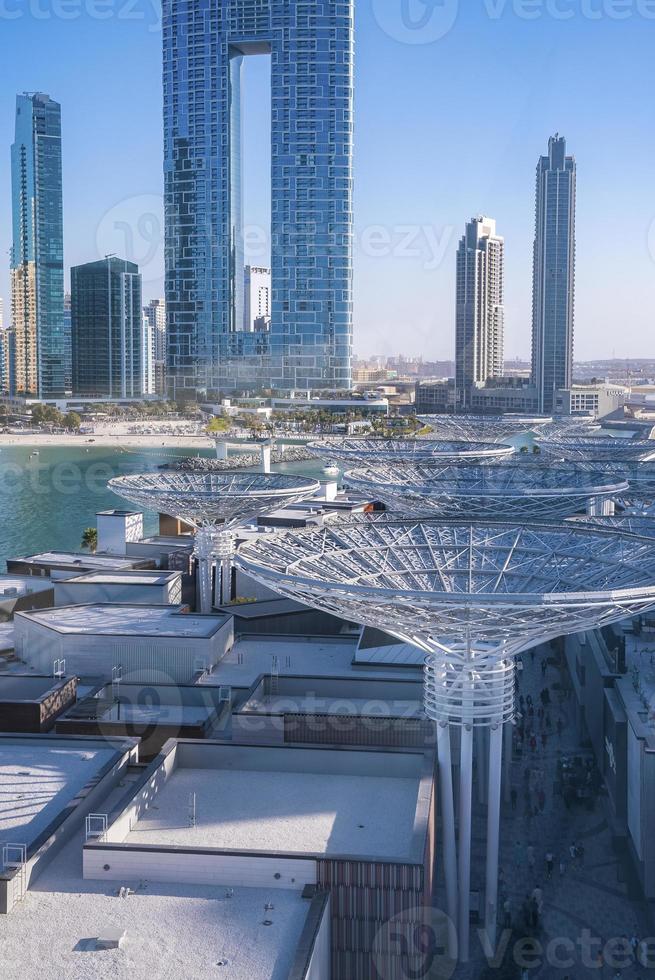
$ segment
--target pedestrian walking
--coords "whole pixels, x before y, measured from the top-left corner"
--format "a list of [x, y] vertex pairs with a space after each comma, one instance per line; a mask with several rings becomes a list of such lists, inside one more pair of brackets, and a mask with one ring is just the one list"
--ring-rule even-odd
[[547, 664], [547, 659], [548, 658], [544, 657], [541, 662], [541, 668], [542, 678], [546, 678], [545, 677], [547, 670], [548, 662]]
[[523, 852], [523, 847], [521, 841], [517, 839], [514, 845], [514, 862], [516, 869], [520, 868], [522, 864]]
[[536, 930], [539, 926], [539, 908], [537, 900], [533, 896], [530, 901], [530, 926]]
[[543, 908], [543, 891], [538, 883], [533, 890], [532, 896], [533, 900], [537, 903], [537, 909], [540, 916]]
[[559, 865], [559, 872], [560, 878], [564, 877], [564, 876], [566, 872], [566, 864], [563, 858], [560, 858]]
[[551, 880], [553, 872], [554, 864], [554, 856], [552, 852], [548, 851], [545, 856], [545, 861], [547, 877], [548, 880]]
[[527, 848], [526, 852], [527, 856], [527, 862], [530, 872], [534, 871], [536, 861], [535, 850], [534, 846], [530, 844]]
[[528, 706], [529, 707], [533, 705], [533, 701], [532, 696], [531, 694], [527, 694], [526, 702]]
[[577, 847], [575, 843], [572, 843], [569, 847], [569, 852], [573, 868], [575, 867], [577, 862]]
[[536, 752], [537, 746], [537, 741], [535, 733], [532, 733], [530, 740], [530, 747], [533, 754]]

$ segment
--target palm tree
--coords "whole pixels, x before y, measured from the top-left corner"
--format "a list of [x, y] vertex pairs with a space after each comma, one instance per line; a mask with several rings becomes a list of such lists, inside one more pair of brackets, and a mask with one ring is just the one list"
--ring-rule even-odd
[[87, 550], [91, 553], [96, 553], [98, 542], [98, 533], [96, 527], [89, 527], [84, 530], [81, 541], [81, 545], [83, 549]]

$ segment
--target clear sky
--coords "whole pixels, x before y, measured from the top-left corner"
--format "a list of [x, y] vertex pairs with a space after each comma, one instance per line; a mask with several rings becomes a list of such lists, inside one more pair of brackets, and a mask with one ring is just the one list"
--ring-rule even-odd
[[[404, 353], [432, 359], [454, 355], [454, 253], [466, 219], [481, 212], [495, 218], [506, 241], [507, 356], [529, 356], [535, 165], [554, 131], [565, 135], [578, 163], [578, 264], [576, 310], [576, 358], [655, 356], [655, 195], [654, 182], [655, 0], [459, 0], [400, 0], [357, 0], [355, 345], [357, 353]], [[16, 91], [46, 90], [63, 107], [66, 268], [114, 251], [143, 265], [145, 297], [162, 294], [161, 190], [162, 150], [159, 7], [156, 0], [0, 0], [0, 292], [9, 306], [10, 185], [9, 162]], [[269, 161], [267, 145], [266, 58], [248, 60], [246, 191], [251, 260], [265, 262], [268, 215], [266, 177]]]

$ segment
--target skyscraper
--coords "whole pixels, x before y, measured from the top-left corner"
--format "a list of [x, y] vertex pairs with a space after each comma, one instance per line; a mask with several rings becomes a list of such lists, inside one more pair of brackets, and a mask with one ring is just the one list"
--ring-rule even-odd
[[17, 96], [15, 131], [15, 141], [11, 150], [13, 237], [11, 260], [12, 307], [15, 344], [15, 382], [17, 394], [41, 397], [62, 397], [65, 393], [65, 382], [67, 350], [64, 323], [63, 213], [62, 188], [61, 107], [47, 95], [36, 93]]
[[270, 329], [271, 299], [271, 269], [246, 265], [245, 272], [244, 325], [243, 329], [247, 332], [254, 332], [255, 330]]
[[71, 268], [71, 290], [73, 357], [73, 391], [77, 396], [125, 399], [138, 398], [144, 393], [142, 284], [137, 265], [114, 257], [108, 257], [102, 260]]
[[553, 411], [555, 391], [572, 385], [574, 330], [575, 256], [576, 159], [566, 155], [566, 140], [557, 134], [549, 139], [548, 155], [540, 158], [537, 168], [536, 189], [536, 221], [533, 282], [533, 379], [537, 388], [539, 411], [547, 414]]
[[164, 298], [157, 298], [150, 301], [144, 309], [144, 316], [148, 319], [152, 332], [152, 341], [154, 345], [152, 370], [154, 381], [154, 393], [164, 395], [166, 388], [167, 325], [166, 306]]
[[490, 378], [502, 376], [504, 366], [504, 239], [496, 234], [496, 221], [486, 217], [477, 217], [468, 222], [458, 248], [456, 264], [456, 405], [457, 411], [468, 411], [471, 406], [471, 392], [476, 384], [483, 384]]
[[[169, 379], [172, 395], [263, 385], [279, 388], [348, 388], [351, 383], [352, 332], [353, 146], [353, 70], [354, 0], [307, 0], [297, 3], [281, 0], [164, 0], [164, 77], [166, 280]], [[272, 144], [272, 303], [270, 332], [244, 332], [244, 257], [241, 131], [241, 79], [245, 61], [257, 54], [271, 54]]]

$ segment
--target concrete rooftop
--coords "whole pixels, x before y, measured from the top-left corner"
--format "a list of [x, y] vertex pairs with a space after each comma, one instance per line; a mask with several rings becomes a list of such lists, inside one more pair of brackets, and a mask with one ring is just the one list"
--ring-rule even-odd
[[185, 607], [172, 605], [153, 606], [103, 603], [97, 604], [66, 606], [17, 614], [16, 618], [23, 617], [60, 633], [69, 634], [120, 635], [209, 638], [223, 626], [229, 617], [189, 615], [180, 612]]
[[[125, 840], [127, 844], [210, 848], [302, 855], [355, 855], [398, 860], [410, 859], [420, 781], [418, 777], [407, 778], [310, 772], [177, 768], [157, 796], [156, 805], [145, 814]], [[188, 813], [190, 793], [196, 793], [196, 827], [189, 826]]]

